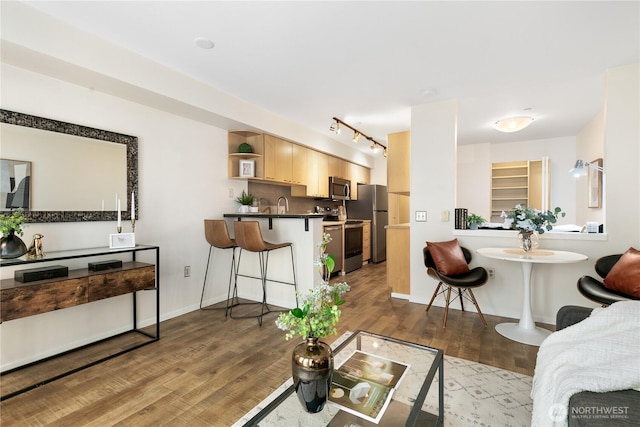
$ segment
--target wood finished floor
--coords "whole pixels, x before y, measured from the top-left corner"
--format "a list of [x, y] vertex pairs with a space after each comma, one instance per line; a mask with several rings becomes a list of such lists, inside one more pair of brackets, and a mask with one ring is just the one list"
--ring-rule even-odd
[[[267, 315], [261, 329], [255, 319], [225, 319], [224, 310], [199, 310], [162, 323], [159, 341], [4, 401], [0, 403], [0, 423], [3, 427], [14, 426], [223, 426], [231, 425], [290, 377], [290, 354], [297, 340], [284, 341], [283, 334], [274, 324], [276, 314]], [[344, 332], [362, 329], [442, 349], [449, 355], [494, 366], [529, 375], [533, 373], [538, 348], [510, 341], [495, 332], [495, 325], [510, 319], [485, 315], [489, 327], [485, 329], [475, 311], [450, 310], [447, 328], [442, 328], [443, 308], [435, 307], [425, 314], [425, 306], [390, 298], [390, 290], [386, 285], [386, 265], [382, 263], [367, 266], [343, 277], [351, 286], [338, 328], [339, 334], [326, 340], [331, 342]], [[62, 357], [71, 363], [77, 363], [77, 356]], [[552, 329], [551, 325], [539, 325]]]

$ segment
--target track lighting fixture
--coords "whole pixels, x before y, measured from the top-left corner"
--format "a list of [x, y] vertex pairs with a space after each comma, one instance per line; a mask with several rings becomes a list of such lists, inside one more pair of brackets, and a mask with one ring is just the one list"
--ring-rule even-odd
[[343, 121], [333, 116], [333, 122], [329, 128], [333, 133], [339, 134], [341, 126], [343, 126], [353, 131], [354, 134], [352, 139], [354, 143], [358, 143], [360, 137], [364, 137], [366, 139], [371, 142], [370, 148], [374, 153], [378, 153], [382, 148], [384, 157], [388, 156], [387, 155], [387, 147], [375, 140], [371, 137], [366, 135]]

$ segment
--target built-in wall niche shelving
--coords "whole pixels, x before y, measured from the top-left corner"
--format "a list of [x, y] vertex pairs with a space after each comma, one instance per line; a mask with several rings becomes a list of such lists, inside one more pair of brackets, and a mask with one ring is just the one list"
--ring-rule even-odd
[[502, 222], [501, 213], [512, 210], [517, 204], [539, 209], [546, 209], [548, 204], [548, 181], [549, 172], [547, 159], [532, 161], [521, 161], [493, 163], [491, 170], [491, 222]]
[[[264, 176], [264, 133], [249, 131], [230, 131], [228, 134], [228, 176], [232, 179], [247, 179], [247, 176], [241, 176], [240, 169], [242, 160], [249, 160], [254, 162], [254, 177], [262, 179]], [[253, 153], [242, 153], [237, 151], [242, 143], [248, 143], [253, 149]]]

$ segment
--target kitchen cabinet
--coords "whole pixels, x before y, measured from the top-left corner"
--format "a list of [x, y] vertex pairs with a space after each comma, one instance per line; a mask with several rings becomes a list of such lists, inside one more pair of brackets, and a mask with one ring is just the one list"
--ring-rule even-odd
[[351, 200], [358, 200], [358, 184], [370, 184], [370, 169], [350, 162], [348, 164], [349, 169], [348, 172], [347, 177], [351, 182]]
[[306, 185], [308, 180], [307, 172], [308, 164], [308, 153], [309, 149], [300, 145], [296, 144], [292, 144], [292, 184], [301, 185]]
[[[546, 179], [543, 175], [543, 160], [536, 161], [524, 161], [493, 163], [491, 171], [491, 222], [502, 222], [503, 218], [499, 217], [503, 211], [510, 211], [518, 204], [537, 209], [542, 209], [548, 206], [548, 196], [549, 192], [543, 188], [544, 182], [549, 183], [548, 167], [544, 168], [547, 172]], [[546, 203], [543, 203], [545, 197], [547, 198]]]
[[348, 179], [347, 174], [348, 166], [348, 162], [342, 159], [332, 156], [328, 156], [328, 176], [337, 177], [345, 179]]
[[400, 224], [396, 225], [387, 225], [387, 283], [392, 291], [392, 296], [409, 296], [411, 291], [410, 286], [410, 228], [408, 224]]
[[264, 177], [265, 180], [274, 181], [284, 183], [292, 183], [292, 176], [293, 160], [292, 156], [293, 150], [291, 142], [276, 137], [265, 133], [264, 138], [264, 168], [265, 172]]
[[388, 144], [387, 151], [387, 184], [389, 193], [395, 193], [399, 194], [410, 195], [410, 156], [411, 144], [409, 131], [395, 133], [389, 134], [387, 140]]
[[393, 225], [405, 223], [410, 223], [410, 197], [405, 195], [400, 194], [388, 193], [388, 224]]
[[328, 156], [315, 150], [306, 149], [306, 172], [304, 181], [307, 185], [297, 185], [291, 187], [291, 194], [295, 197], [328, 197]]
[[363, 252], [362, 257], [363, 265], [368, 263], [371, 258], [371, 220], [363, 220], [363, 239], [362, 248]]

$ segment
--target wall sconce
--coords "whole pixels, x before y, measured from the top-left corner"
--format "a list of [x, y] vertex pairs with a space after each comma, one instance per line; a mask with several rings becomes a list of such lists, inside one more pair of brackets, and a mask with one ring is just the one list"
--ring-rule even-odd
[[596, 164], [581, 160], [577, 160], [574, 167], [568, 172], [575, 177], [587, 176], [588, 172], [587, 171], [588, 168], [604, 173], [603, 167]]
[[519, 117], [513, 117], [500, 120], [496, 121], [493, 126], [496, 130], [507, 133], [515, 132], [520, 131], [527, 127], [532, 123], [534, 119], [528, 116], [521, 116]]
[[387, 157], [387, 147], [383, 144], [375, 140], [371, 137], [366, 135], [343, 121], [333, 116], [333, 122], [329, 128], [329, 130], [339, 135], [341, 126], [343, 126], [353, 131], [354, 133], [352, 141], [357, 144], [361, 136], [371, 142], [370, 149], [375, 153], [379, 152], [382, 148], [384, 157]]

